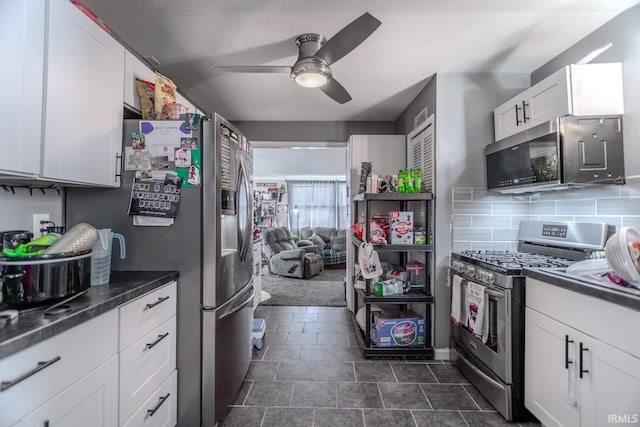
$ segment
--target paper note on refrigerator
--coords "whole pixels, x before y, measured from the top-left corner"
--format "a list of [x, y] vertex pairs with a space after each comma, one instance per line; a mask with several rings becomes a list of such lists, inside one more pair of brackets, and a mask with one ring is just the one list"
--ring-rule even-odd
[[192, 131], [187, 128], [184, 121], [170, 121], [158, 120], [154, 121], [148, 120], [141, 120], [139, 123], [139, 130], [145, 134], [145, 145], [147, 149], [155, 153], [155, 155], [165, 155], [169, 156], [169, 161], [174, 161], [174, 149], [181, 146], [181, 142], [182, 138], [192, 138]]

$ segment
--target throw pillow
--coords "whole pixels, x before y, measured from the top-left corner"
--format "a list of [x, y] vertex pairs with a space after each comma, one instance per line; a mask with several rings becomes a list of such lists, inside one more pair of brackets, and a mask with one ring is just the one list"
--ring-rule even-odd
[[311, 241], [315, 244], [315, 245], [319, 247], [320, 250], [322, 250], [326, 247], [326, 243], [325, 242], [318, 234], [314, 233], [307, 239]]
[[332, 236], [331, 239], [330, 245], [333, 250], [338, 251], [346, 251], [346, 236]]

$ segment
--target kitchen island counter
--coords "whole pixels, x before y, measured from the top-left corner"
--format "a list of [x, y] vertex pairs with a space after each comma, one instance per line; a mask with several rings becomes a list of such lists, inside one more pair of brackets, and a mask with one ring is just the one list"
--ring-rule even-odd
[[632, 293], [627, 292], [621, 288], [620, 290], [614, 288], [591, 283], [586, 280], [582, 280], [578, 277], [573, 277], [555, 272], [551, 269], [541, 268], [526, 268], [522, 270], [524, 275], [531, 278], [578, 293], [589, 296], [640, 311], [640, 292]]
[[45, 305], [41, 307], [21, 310], [18, 316], [0, 330], [0, 359], [4, 358], [91, 319], [170, 282], [178, 279], [179, 275], [178, 271], [113, 271], [109, 285], [90, 287], [87, 293], [66, 304], [71, 308], [62, 314], [44, 316], [44, 310], [54, 304]]

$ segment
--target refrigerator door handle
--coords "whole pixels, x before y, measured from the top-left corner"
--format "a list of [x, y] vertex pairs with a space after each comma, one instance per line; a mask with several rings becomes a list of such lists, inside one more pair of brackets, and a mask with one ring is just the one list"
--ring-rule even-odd
[[252, 227], [252, 205], [250, 197], [251, 193], [250, 178], [247, 172], [247, 168], [244, 159], [243, 153], [239, 152], [241, 175], [241, 179], [243, 179], [247, 198], [246, 209], [245, 228], [242, 233], [242, 244], [240, 254], [241, 259], [244, 260], [246, 257], [250, 246], [252, 233], [251, 231]]
[[229, 311], [219, 316], [221, 317], [218, 318], [223, 319], [231, 315], [244, 308], [253, 302], [253, 301], [255, 294], [255, 288], [253, 288], [250, 297], [242, 303], [235, 307]]

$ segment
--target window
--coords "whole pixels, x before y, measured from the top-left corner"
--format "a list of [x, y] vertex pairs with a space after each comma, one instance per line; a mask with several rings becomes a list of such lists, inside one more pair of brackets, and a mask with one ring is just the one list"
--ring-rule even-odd
[[[293, 233], [298, 234], [301, 227], [334, 227], [338, 229], [347, 228], [347, 196], [346, 181], [303, 181], [293, 180], [287, 182], [290, 219]], [[297, 216], [294, 210], [296, 206], [298, 210]]]

